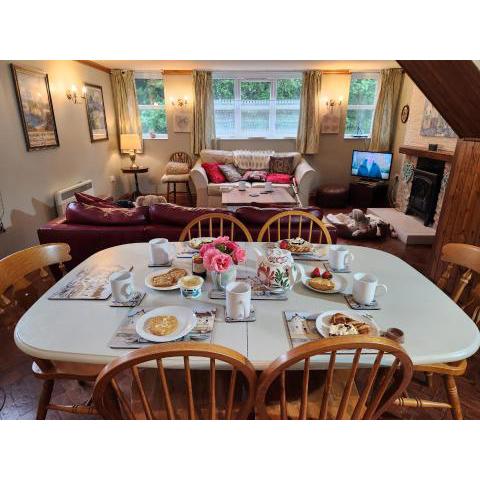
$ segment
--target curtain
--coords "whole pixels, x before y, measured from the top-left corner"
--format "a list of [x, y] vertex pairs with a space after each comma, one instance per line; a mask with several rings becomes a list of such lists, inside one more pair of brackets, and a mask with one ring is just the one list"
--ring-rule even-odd
[[303, 154], [313, 154], [318, 152], [320, 140], [321, 112], [320, 92], [321, 90], [321, 71], [305, 71], [303, 74], [303, 79], [301, 97], [299, 122], [297, 136], [297, 150]]
[[138, 107], [136, 94], [134, 72], [127, 70], [112, 70], [111, 75], [111, 79], [118, 129], [119, 139], [121, 134], [131, 134], [135, 133], [139, 135], [143, 151], [142, 128], [140, 116]]
[[396, 112], [399, 99], [402, 81], [403, 77], [401, 69], [386, 69], [381, 71], [381, 85], [375, 111], [371, 139], [369, 147], [370, 151], [388, 151], [392, 148], [393, 137], [395, 129]]
[[193, 70], [194, 91], [193, 114], [193, 125], [191, 137], [192, 149], [194, 155], [199, 155], [201, 150], [215, 147], [215, 134], [214, 111], [212, 84], [212, 76], [211, 72]]

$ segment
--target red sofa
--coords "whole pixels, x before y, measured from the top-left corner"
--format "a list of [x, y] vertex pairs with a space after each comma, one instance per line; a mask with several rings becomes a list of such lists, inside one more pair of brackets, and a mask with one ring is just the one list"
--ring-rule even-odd
[[[242, 207], [233, 212], [219, 208], [189, 208], [167, 203], [146, 207], [141, 207], [132, 209], [112, 208], [104, 208], [73, 202], [67, 206], [65, 217], [55, 219], [38, 229], [38, 236], [40, 243], [63, 242], [70, 244], [72, 260], [66, 267], [71, 269], [96, 252], [114, 246], [128, 243], [147, 242], [153, 238], [163, 237], [173, 241], [177, 241], [184, 227], [192, 220], [203, 214], [216, 212], [229, 214], [235, 216], [246, 225], [255, 241], [261, 227], [268, 218], [286, 209], [276, 208]], [[315, 207], [309, 207], [303, 210], [309, 211], [319, 218], [323, 216], [322, 210]], [[336, 244], [336, 228], [330, 228], [332, 239]]]

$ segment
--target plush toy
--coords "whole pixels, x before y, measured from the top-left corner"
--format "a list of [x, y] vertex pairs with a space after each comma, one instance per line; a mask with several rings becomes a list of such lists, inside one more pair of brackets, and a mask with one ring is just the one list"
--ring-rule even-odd
[[141, 206], [149, 206], [157, 204], [166, 203], [166, 201], [165, 197], [157, 195], [147, 195], [143, 196], [139, 196], [136, 200], [136, 206], [140, 207]]
[[355, 237], [361, 235], [365, 235], [372, 229], [373, 225], [371, 226], [370, 222], [370, 218], [366, 216], [362, 210], [358, 209], [354, 209], [350, 215], [354, 222], [353, 227], [352, 236]]
[[340, 213], [336, 215], [329, 214], [325, 217], [328, 221], [337, 227], [338, 235], [341, 237], [347, 238], [354, 237], [360, 239], [365, 239], [378, 237], [383, 238], [388, 232], [390, 226], [377, 216], [371, 214], [365, 215], [361, 209], [355, 209], [348, 214]]

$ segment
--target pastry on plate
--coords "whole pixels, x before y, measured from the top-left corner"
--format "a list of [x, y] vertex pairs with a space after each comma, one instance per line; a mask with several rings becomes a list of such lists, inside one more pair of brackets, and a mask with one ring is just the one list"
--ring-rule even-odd
[[279, 245], [280, 248], [288, 250], [293, 253], [308, 253], [312, 251], [312, 244], [307, 241], [299, 237], [298, 238], [282, 240]]
[[370, 325], [364, 322], [357, 320], [351, 318], [344, 314], [340, 313], [336, 313], [330, 318], [329, 325], [329, 333], [331, 336], [352, 335], [367, 335], [371, 333]]
[[177, 284], [178, 280], [187, 274], [187, 270], [180, 268], [173, 268], [162, 274], [154, 275], [156, 276], [152, 277], [151, 282], [154, 287], [162, 288], [171, 287]]
[[321, 291], [326, 291], [333, 290], [335, 287], [335, 283], [330, 279], [325, 279], [321, 277], [314, 277], [316, 278], [311, 278], [308, 282], [309, 286], [316, 290]]
[[173, 315], [159, 315], [150, 318], [146, 323], [146, 330], [154, 335], [163, 336], [169, 335], [174, 332], [177, 328], [178, 322], [177, 318]]
[[194, 238], [190, 240], [189, 239], [189, 244], [190, 248], [197, 250], [198, 250], [205, 244], [212, 243], [214, 239], [213, 237], [197, 237], [199, 238]]

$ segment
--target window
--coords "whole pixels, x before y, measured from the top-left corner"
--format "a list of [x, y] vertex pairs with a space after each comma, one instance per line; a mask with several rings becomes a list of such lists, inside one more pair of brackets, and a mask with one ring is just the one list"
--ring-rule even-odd
[[165, 105], [164, 82], [163, 78], [157, 74], [153, 74], [137, 72], [135, 75], [135, 80], [137, 99], [142, 125], [143, 139], [167, 138], [167, 125]]
[[353, 73], [351, 79], [345, 129], [345, 138], [355, 138], [359, 137], [366, 138], [370, 138], [372, 127], [375, 108], [378, 95], [379, 73]]
[[301, 86], [302, 85], [301, 74], [297, 72], [281, 73], [270, 73], [266, 74], [257, 72], [241, 73], [214, 73], [213, 86], [216, 134], [220, 138], [235, 138], [266, 137], [273, 138], [296, 137], [299, 118]]

